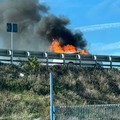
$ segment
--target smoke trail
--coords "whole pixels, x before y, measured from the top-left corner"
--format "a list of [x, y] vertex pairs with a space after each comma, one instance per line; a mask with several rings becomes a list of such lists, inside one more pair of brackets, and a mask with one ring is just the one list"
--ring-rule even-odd
[[2, 37], [4, 45], [6, 45], [4, 47], [10, 48], [10, 33], [7, 33], [6, 30], [6, 23], [9, 22], [13, 22], [18, 24], [19, 30], [14, 36], [14, 49], [21, 49], [48, 50], [48, 47], [51, 43], [53, 38], [55, 38], [59, 40], [61, 44], [61, 46], [64, 45], [69, 44], [74, 45], [77, 47], [83, 48], [86, 46], [86, 42], [83, 38], [81, 33], [77, 33], [73, 34], [70, 30], [66, 28], [66, 24], [67, 26], [69, 24], [69, 20], [66, 18], [62, 16], [56, 16], [49, 14], [48, 13], [49, 8], [46, 6], [39, 3], [39, 0], [1, 0], [0, 9], [0, 37]]

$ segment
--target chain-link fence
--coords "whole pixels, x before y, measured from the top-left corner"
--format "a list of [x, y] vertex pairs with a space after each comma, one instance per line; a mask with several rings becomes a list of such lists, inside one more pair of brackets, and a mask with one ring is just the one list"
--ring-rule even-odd
[[120, 92], [119, 83], [120, 78], [119, 73], [120, 71], [116, 69], [111, 69], [95, 68], [97, 67], [91, 68], [88, 67], [84, 68], [78, 67], [71, 65], [67, 65], [69, 66], [63, 66], [61, 70], [58, 65], [56, 71], [52, 70], [53, 72], [53, 80], [54, 100], [54, 105], [59, 107], [55, 107], [55, 119], [58, 120], [119, 120], [120, 118], [120, 103], [119, 105], [120, 97], [119, 99]]
[[56, 115], [56, 120], [120, 120], [120, 104], [107, 104], [105, 105], [89, 105], [73, 106], [60, 106], [54, 108], [56, 108], [55, 117]]

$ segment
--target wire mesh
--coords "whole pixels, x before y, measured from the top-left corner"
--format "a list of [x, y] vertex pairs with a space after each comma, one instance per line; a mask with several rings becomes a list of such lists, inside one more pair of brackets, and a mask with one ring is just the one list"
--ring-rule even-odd
[[56, 113], [55, 111], [56, 119], [57, 120], [120, 120], [120, 104], [107, 104], [105, 105], [89, 105], [73, 106], [60, 106], [56, 107]]

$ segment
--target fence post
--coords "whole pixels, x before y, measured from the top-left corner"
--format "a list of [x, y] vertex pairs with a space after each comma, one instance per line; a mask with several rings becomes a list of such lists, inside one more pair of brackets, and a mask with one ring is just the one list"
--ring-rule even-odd
[[55, 120], [55, 111], [53, 101], [53, 79], [51, 71], [50, 74], [50, 120]]

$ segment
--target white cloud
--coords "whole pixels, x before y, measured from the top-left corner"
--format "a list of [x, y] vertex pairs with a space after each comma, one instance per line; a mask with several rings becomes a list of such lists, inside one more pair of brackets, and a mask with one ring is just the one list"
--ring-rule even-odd
[[92, 47], [99, 50], [109, 50], [120, 49], [120, 41], [116, 42], [110, 43], [109, 44], [99, 43], [95, 43], [91, 44], [91, 48]]
[[120, 41], [116, 42], [107, 44], [101, 43], [95, 43], [91, 44], [91, 50], [90, 48], [91, 53], [95, 54], [99, 54], [110, 55], [120, 55]]
[[111, 50], [120, 49], [120, 41], [117, 42], [108, 44], [101, 46], [101, 50]]

